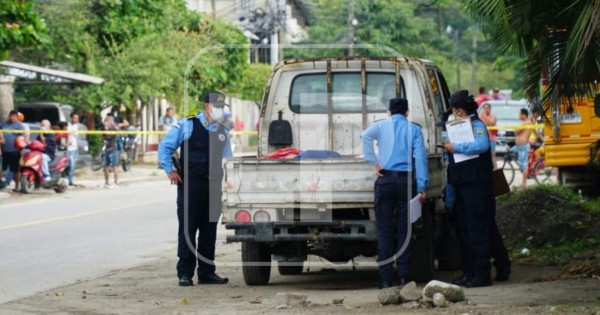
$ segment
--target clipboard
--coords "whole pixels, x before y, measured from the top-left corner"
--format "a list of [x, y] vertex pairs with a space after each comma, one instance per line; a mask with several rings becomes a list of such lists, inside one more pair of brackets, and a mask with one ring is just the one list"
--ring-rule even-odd
[[[448, 138], [451, 143], [461, 143], [474, 142], [475, 139], [470, 119], [456, 119], [452, 121], [449, 121], [446, 125], [446, 130], [448, 134]], [[469, 155], [456, 153], [453, 155], [455, 163], [458, 163], [473, 159], [478, 157], [480, 155]]]

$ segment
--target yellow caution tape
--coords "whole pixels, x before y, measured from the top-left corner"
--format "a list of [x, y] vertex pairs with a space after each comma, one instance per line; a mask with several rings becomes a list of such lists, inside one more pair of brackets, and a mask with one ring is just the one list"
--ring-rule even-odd
[[523, 125], [507, 126], [488, 126], [487, 129], [490, 130], [494, 130], [521, 129], [537, 129], [544, 128], [544, 125], [542, 124], [531, 124], [527, 125]]
[[[164, 135], [168, 132], [164, 131], [124, 131], [119, 130], [117, 131], [95, 130], [78, 130], [74, 131], [64, 130], [0, 130], [0, 133], [10, 133], [21, 134], [25, 133], [34, 134], [83, 134], [88, 135], [92, 134], [101, 135], [138, 135], [136, 134], [145, 135]], [[251, 135], [255, 135], [259, 133], [256, 131], [230, 131], [230, 135], [242, 135], [246, 134]]]

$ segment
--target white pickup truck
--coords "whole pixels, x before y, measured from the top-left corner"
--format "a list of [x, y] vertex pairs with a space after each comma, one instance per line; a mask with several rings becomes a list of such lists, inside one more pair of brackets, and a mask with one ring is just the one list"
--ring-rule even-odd
[[[301, 274], [308, 255], [317, 255], [335, 263], [345, 263], [358, 256], [376, 256], [377, 233], [373, 208], [375, 173], [363, 159], [360, 133], [374, 122], [385, 118], [389, 99], [396, 96], [408, 98], [410, 110], [409, 119], [421, 125], [428, 151], [429, 171], [429, 186], [422, 216], [413, 226], [413, 253], [411, 278], [424, 281], [433, 277], [435, 258], [440, 268], [448, 269], [457, 267], [458, 252], [448, 216], [445, 212], [442, 198], [445, 181], [445, 166], [442, 159], [440, 131], [436, 124], [447, 107], [449, 92], [441, 72], [433, 63], [423, 60], [403, 58], [374, 58], [346, 57], [342, 58], [300, 59], [285, 60], [278, 64], [271, 73], [261, 106], [257, 158], [229, 158], [225, 163], [223, 206], [223, 221], [227, 229], [235, 229], [235, 234], [227, 237], [228, 242], [242, 242], [243, 277], [248, 285], [263, 285], [269, 282], [272, 260], [278, 261], [278, 269], [281, 275]], [[295, 148], [303, 151], [318, 150], [317, 158], [283, 159], [264, 159], [266, 154], [282, 148]]]

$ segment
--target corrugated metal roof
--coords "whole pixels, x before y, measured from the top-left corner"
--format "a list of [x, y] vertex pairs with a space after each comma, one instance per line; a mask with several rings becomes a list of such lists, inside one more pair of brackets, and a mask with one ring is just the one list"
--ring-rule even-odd
[[84, 74], [65, 71], [46, 68], [27, 64], [20, 63], [12, 61], [1, 61], [0, 64], [2, 66], [43, 74], [50, 76], [55, 77], [86, 83], [93, 84], [102, 84], [105, 80], [102, 78]]

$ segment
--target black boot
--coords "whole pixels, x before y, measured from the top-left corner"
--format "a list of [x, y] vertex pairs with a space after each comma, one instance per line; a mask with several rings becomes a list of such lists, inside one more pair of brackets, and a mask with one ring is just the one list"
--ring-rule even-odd
[[193, 282], [191, 278], [191, 277], [186, 276], [183, 276], [179, 277], [179, 286], [193, 286]]
[[205, 276], [199, 277], [198, 284], [224, 284], [228, 283], [229, 279], [221, 277], [214, 273]]
[[461, 275], [460, 277], [453, 280], [452, 279], [452, 284], [460, 286], [464, 286], [467, 281], [468, 283], [468, 279], [465, 275]]
[[475, 277], [472, 279], [466, 281], [464, 285], [465, 287], [470, 288], [483, 287], [492, 286], [493, 284], [491, 279], [488, 275], [488, 277]]

